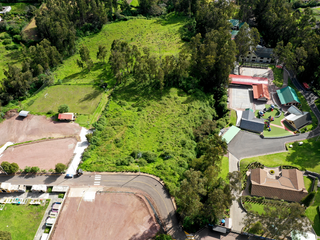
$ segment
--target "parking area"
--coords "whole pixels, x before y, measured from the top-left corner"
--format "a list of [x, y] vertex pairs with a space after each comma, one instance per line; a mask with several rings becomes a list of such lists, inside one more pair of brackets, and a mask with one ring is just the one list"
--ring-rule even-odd
[[236, 109], [240, 109], [253, 108], [253, 95], [251, 87], [247, 86], [230, 86], [229, 89], [229, 94], [230, 108]]
[[267, 69], [255, 68], [241, 67], [240, 72], [241, 75], [256, 77], [272, 78], [271, 77], [272, 74], [273, 76], [272, 70], [268, 68]]

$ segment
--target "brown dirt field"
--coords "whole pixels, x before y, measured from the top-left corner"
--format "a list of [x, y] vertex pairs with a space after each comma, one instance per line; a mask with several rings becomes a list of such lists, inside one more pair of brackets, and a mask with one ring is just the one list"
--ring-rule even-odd
[[32, 18], [32, 20], [30, 22], [23, 31], [23, 33], [25, 33], [28, 37], [28, 38], [33, 40], [35, 41], [39, 41], [40, 39], [38, 31], [36, 24], [35, 18]]
[[66, 138], [62, 139], [50, 140], [26, 144], [24, 144], [10, 147], [5, 150], [3, 154], [0, 158], [0, 162], [4, 161], [13, 162], [17, 163], [22, 170], [27, 166], [31, 167], [36, 166], [40, 168], [45, 170], [54, 169], [57, 163], [61, 163], [68, 164], [73, 156], [73, 152], [77, 143], [77, 140], [73, 138]]
[[55, 137], [55, 138], [67, 136], [74, 136], [80, 134], [81, 128], [78, 124], [70, 122], [55, 122], [50, 119], [48, 119], [44, 116], [29, 115], [25, 118], [20, 118], [17, 114], [10, 118], [6, 120], [0, 124], [0, 146], [4, 145], [7, 142], [12, 142], [17, 143], [34, 140], [51, 137]]
[[89, 202], [81, 201], [78, 213], [77, 211], [81, 198], [79, 197], [68, 197], [63, 208], [55, 228], [53, 235], [52, 240], [71, 239], [76, 239], [87, 240], [91, 239], [100, 240], [127, 240], [142, 240], [151, 239], [158, 232], [160, 228], [155, 219], [152, 212], [142, 198], [133, 194], [119, 193], [102, 193], [96, 195], [94, 202]]

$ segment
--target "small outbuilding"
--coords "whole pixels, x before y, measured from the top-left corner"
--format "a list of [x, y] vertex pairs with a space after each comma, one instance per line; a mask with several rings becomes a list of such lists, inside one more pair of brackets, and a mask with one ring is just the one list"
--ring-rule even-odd
[[302, 103], [300, 101], [295, 90], [289, 86], [283, 88], [282, 89], [276, 90], [277, 94], [282, 105], [289, 106], [294, 105], [298, 105]]
[[227, 144], [229, 144], [234, 137], [241, 131], [241, 129], [235, 126], [231, 126], [227, 131], [227, 132], [222, 135], [222, 139], [226, 141]]
[[71, 121], [75, 120], [75, 116], [74, 113], [61, 113], [58, 115], [58, 119], [61, 120], [67, 120]]
[[295, 129], [299, 129], [311, 123], [312, 123], [312, 118], [310, 113], [308, 112], [300, 112], [302, 113], [298, 115], [292, 114], [291, 114], [285, 117], [286, 122], [287, 122]]
[[27, 117], [29, 113], [29, 111], [25, 111], [23, 110], [19, 112], [19, 117]]

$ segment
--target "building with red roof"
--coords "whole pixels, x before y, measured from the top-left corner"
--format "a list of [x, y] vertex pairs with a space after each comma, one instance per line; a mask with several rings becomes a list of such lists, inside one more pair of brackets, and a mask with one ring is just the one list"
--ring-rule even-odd
[[67, 120], [71, 121], [75, 120], [75, 115], [72, 113], [61, 113], [58, 115], [58, 119], [61, 120]]
[[253, 87], [253, 93], [254, 99], [265, 101], [268, 101], [270, 98], [269, 90], [268, 89], [268, 85], [264, 84], [259, 84], [251, 86]]

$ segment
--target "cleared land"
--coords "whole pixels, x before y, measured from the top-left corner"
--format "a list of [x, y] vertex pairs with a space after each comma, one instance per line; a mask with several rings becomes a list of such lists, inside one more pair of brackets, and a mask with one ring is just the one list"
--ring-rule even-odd
[[[250, 158], [248, 158], [241, 160], [240, 165], [242, 171], [249, 163], [258, 161], [268, 167], [276, 167], [282, 165], [289, 165], [297, 167], [301, 170], [306, 169], [315, 172], [320, 173], [320, 140], [316, 141], [316, 137], [311, 139], [305, 140], [304, 139], [302, 147], [298, 145], [298, 142], [286, 144], [288, 151], [286, 152], [279, 153], [261, 156]], [[294, 148], [288, 148], [292, 144]]]
[[13, 240], [22, 240], [20, 239], [29, 240], [33, 240], [36, 233], [45, 211], [49, 203], [47, 202], [45, 206], [27, 205], [22, 205], [6, 204], [4, 209], [0, 213], [0, 230], [9, 231], [11, 234]]
[[123, 193], [103, 193], [99, 194], [96, 194], [94, 202], [81, 201], [81, 197], [68, 197], [66, 201], [52, 238], [53, 240], [70, 239], [84, 239], [109, 240], [119, 239], [123, 240], [130, 239], [148, 239], [153, 237], [158, 232], [160, 228], [156, 221], [152, 211], [147, 204], [143, 197], [138, 195]]
[[71, 136], [80, 135], [81, 127], [77, 124], [73, 123], [61, 122], [54, 122], [44, 116], [27, 115], [29, 116], [23, 119], [17, 116], [17, 114], [11, 118], [6, 120], [0, 124], [0, 146], [4, 145], [7, 142], [11, 142], [18, 143], [40, 139], [45, 138], [52, 137], [56, 138], [58, 137]]
[[107, 47], [108, 51], [107, 61], [109, 57], [112, 42], [116, 39], [121, 39], [136, 45], [141, 49], [144, 47], [150, 48], [151, 54], [162, 54], [166, 55], [171, 54], [178, 54], [184, 47], [184, 43], [181, 39], [179, 32], [179, 30], [184, 24], [187, 18], [182, 16], [176, 16], [171, 14], [167, 18], [167, 20], [161, 19], [154, 19], [150, 20], [144, 19], [134, 19], [127, 21], [122, 21], [104, 25], [101, 31], [97, 34], [86, 37], [78, 44], [87, 46], [90, 52], [90, 55], [95, 64], [91, 71], [83, 70], [77, 66], [76, 59], [80, 59], [79, 53], [76, 54], [65, 60], [63, 65], [59, 66], [55, 72], [57, 74], [55, 79], [60, 79], [65, 83], [69, 83], [73, 84], [80, 83], [92, 83], [97, 80], [106, 80], [111, 84], [115, 83], [109, 69], [106, 69], [106, 64], [103, 64], [95, 58], [99, 45], [103, 45]]
[[27, 104], [26, 110], [38, 113], [45, 113], [51, 110], [58, 113], [58, 107], [63, 104], [67, 104], [69, 107], [69, 111], [82, 114], [92, 114], [95, 110], [99, 103], [101, 99], [102, 93], [101, 89], [97, 89], [93, 86], [87, 85], [59, 85], [48, 88], [40, 93], [33, 99], [29, 100]]
[[66, 138], [60, 139], [50, 140], [32, 143], [13, 146], [6, 149], [2, 156], [0, 158], [0, 162], [4, 161], [13, 162], [17, 163], [22, 170], [27, 166], [31, 167], [36, 166], [42, 169], [49, 170], [55, 168], [56, 163], [62, 163], [68, 165], [73, 156], [73, 152], [77, 143], [77, 140], [73, 138]]

